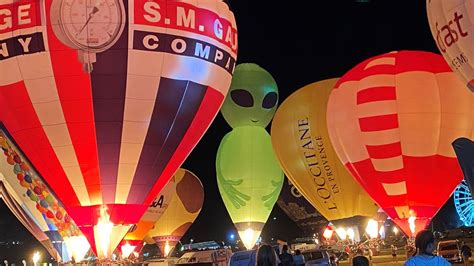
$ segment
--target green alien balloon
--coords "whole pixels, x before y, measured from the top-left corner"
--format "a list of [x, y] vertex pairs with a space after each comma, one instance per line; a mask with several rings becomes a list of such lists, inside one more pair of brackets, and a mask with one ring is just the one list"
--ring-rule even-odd
[[222, 140], [217, 153], [216, 164], [216, 171], [218, 187], [225, 205], [242, 241], [247, 249], [251, 249], [255, 244], [280, 194], [284, 179], [284, 176], [272, 148], [271, 138], [265, 128], [252, 126], [242, 126], [234, 129], [225, 136]]
[[272, 76], [266, 70], [255, 64], [251, 63], [240, 64], [236, 67], [229, 92], [221, 109], [221, 111], [226, 121], [234, 128], [241, 126], [255, 126], [266, 127], [270, 122], [276, 110], [278, 101], [278, 88], [276, 83]]
[[271, 75], [256, 64], [241, 64], [236, 67], [229, 94], [221, 110], [226, 120], [234, 129], [222, 139], [217, 153], [216, 164], [217, 182], [221, 196], [242, 241], [247, 248], [251, 249], [255, 244], [265, 224], [281, 191], [284, 176], [274, 153], [271, 142], [271, 138], [265, 128], [270, 122], [276, 110], [278, 99], [277, 85]]

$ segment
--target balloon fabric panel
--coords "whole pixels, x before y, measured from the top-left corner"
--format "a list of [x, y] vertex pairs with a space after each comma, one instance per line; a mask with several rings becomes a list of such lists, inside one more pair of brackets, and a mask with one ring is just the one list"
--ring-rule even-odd
[[303, 196], [297, 189], [288, 179], [285, 179], [280, 195], [277, 202], [279, 206], [291, 220], [292, 220], [306, 233], [310, 234], [326, 226], [328, 222]]
[[329, 139], [326, 123], [326, 106], [332, 88], [338, 79], [329, 79], [310, 84], [296, 91], [283, 102], [277, 111], [272, 124], [272, 144], [280, 163], [290, 181], [306, 199], [329, 221], [339, 220], [356, 216], [363, 216], [370, 217], [377, 211], [377, 207], [373, 201], [340, 162]]

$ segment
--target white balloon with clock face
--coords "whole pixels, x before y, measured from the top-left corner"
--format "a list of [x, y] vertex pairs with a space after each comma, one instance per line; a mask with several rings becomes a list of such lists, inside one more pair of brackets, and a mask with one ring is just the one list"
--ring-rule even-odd
[[55, 11], [51, 13], [52, 17], [52, 21], [55, 25], [54, 30], [59, 39], [72, 48], [98, 53], [110, 48], [117, 40], [120, 36], [124, 28], [125, 20], [125, 13], [122, 1], [116, 0], [55, 0], [52, 7]]

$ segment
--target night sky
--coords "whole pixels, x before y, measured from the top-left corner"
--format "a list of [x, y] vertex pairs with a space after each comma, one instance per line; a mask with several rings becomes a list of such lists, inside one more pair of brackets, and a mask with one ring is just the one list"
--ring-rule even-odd
[[[350, 0], [306, 1], [230, 0], [237, 21], [239, 34], [239, 63], [250, 62], [257, 63], [271, 73], [279, 85], [280, 103], [297, 89], [312, 82], [341, 76], [356, 64], [369, 57], [396, 50], [420, 50], [438, 52], [430, 32], [426, 16], [425, 1], [401, 0], [373, 0], [367, 3]], [[215, 158], [220, 141], [231, 129], [219, 114], [205, 135], [184, 164], [183, 167], [192, 171], [203, 181], [205, 192], [205, 202], [201, 213], [182, 241], [186, 243], [193, 237], [195, 241], [216, 240], [225, 240], [230, 232], [234, 230], [232, 223], [218, 192], [215, 171]], [[272, 237], [288, 240], [301, 234], [295, 224], [285, 216], [279, 208], [275, 207], [270, 220], [263, 233], [263, 238], [268, 240]], [[32, 237], [10, 213], [3, 203], [0, 203], [0, 239], [17, 238], [24, 241], [32, 241]], [[453, 207], [446, 206], [442, 212], [452, 213]]]

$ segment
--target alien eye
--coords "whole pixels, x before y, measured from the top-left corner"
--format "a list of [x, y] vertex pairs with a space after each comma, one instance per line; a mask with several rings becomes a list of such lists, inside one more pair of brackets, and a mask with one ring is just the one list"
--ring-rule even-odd
[[277, 103], [278, 97], [277, 93], [273, 92], [269, 92], [264, 98], [262, 103], [262, 107], [266, 109], [270, 109], [274, 107]]
[[247, 90], [241, 89], [238, 89], [231, 91], [231, 97], [234, 102], [238, 105], [244, 107], [251, 107], [254, 105], [254, 101], [252, 95]]

